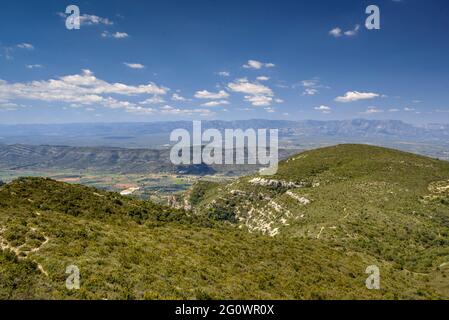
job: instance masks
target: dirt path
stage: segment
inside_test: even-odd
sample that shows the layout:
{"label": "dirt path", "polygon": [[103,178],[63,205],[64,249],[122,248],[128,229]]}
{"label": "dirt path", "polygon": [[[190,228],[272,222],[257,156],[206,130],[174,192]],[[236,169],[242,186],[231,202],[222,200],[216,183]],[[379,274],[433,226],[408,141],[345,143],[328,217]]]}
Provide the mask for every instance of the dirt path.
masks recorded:
{"label": "dirt path", "polygon": [[[27,259],[29,254],[35,253],[41,250],[43,246],[47,244],[50,240],[50,238],[45,235],[43,235],[45,239],[45,240],[39,247],[31,249],[32,250],[26,251],[22,251],[21,248],[26,244],[20,245],[22,246],[16,247],[12,246],[8,241],[1,236],[1,235],[5,230],[4,228],[0,228],[0,246],[1,250],[9,250],[15,254],[18,260],[22,260]],[[29,259],[32,261],[36,263],[37,265],[38,270],[43,274],[48,277],[48,274],[43,267],[43,266],[33,259]],[[36,231],[36,228],[32,228],[33,231]]]}
{"label": "dirt path", "polygon": [[321,229],[318,235],[317,234],[317,239],[320,239],[320,237],[322,233],[325,229],[325,227],[321,227]]}

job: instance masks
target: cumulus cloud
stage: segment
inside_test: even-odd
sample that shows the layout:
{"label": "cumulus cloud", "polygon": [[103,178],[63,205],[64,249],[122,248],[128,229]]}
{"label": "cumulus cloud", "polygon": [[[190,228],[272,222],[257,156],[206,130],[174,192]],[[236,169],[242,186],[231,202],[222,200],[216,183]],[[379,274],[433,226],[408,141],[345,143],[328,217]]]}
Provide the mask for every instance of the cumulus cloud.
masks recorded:
{"label": "cumulus cloud", "polygon": [[249,69],[253,69],[258,70],[264,68],[272,68],[276,66],[272,63],[265,63],[255,60],[248,60],[248,61],[244,66],[243,64],[243,68]]}
{"label": "cumulus cloud", "polygon": [[228,84],[228,87],[231,91],[245,94],[245,101],[250,102],[254,106],[268,106],[272,104],[274,94],[271,88],[259,83],[254,83],[250,82],[245,78],[239,79],[233,82]]}
{"label": "cumulus cloud", "polygon": [[331,113],[331,110],[333,110],[329,107],[324,105],[322,105],[318,107],[313,108],[316,110],[321,112],[322,113],[327,114]]}
{"label": "cumulus cloud", "polygon": [[376,93],[367,92],[349,91],[343,96],[342,96],[335,98],[335,101],[343,103],[356,102],[354,101],[374,99],[380,96],[380,95]]}
{"label": "cumulus cloud", "polygon": [[231,91],[241,93],[253,95],[260,95],[273,96],[273,91],[268,87],[262,84],[258,83],[252,83],[248,81],[248,80],[244,78],[245,79],[239,79],[233,82],[228,84],[228,87]]}
{"label": "cumulus cloud", "polygon": [[186,98],[182,96],[177,93],[174,93],[171,98],[172,101],[183,102],[187,101],[189,99],[186,99]]}
{"label": "cumulus cloud", "polygon": [[272,104],[273,100],[273,98],[269,96],[257,95],[253,95],[255,96],[245,96],[245,101],[249,102],[254,106],[269,106]]}
{"label": "cumulus cloud", "polygon": [[208,90],[204,90],[200,91],[197,91],[194,96],[198,99],[205,99],[214,100],[225,99],[229,97],[229,95],[226,91],[222,90],[217,93],[206,91]]}
{"label": "cumulus cloud", "polygon": [[111,108],[123,108],[128,109],[136,106],[136,104],[128,101],[117,100],[109,95],[133,96],[146,95],[158,96],[166,94],[169,89],[152,83],[134,86],[121,83],[112,83],[99,79],[89,70],[83,70],[81,74],[69,75],[54,79],[21,83],[9,83],[0,79],[0,100],[9,101],[16,99],[20,99],[50,102],[61,102],[70,104],[89,105],[96,104]]}

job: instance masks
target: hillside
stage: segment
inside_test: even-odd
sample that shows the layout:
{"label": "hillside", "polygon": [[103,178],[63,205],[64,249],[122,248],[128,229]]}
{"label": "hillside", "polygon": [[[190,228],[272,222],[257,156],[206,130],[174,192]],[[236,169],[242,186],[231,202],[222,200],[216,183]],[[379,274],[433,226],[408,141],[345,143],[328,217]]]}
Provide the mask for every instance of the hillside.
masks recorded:
{"label": "hillside", "polygon": [[[420,276],[395,269],[391,264],[376,260],[364,254],[333,248],[320,241],[312,239],[275,238],[249,233],[226,224],[213,222],[197,217],[189,217],[183,212],[81,186],[65,184],[46,179],[24,178],[0,187],[0,299],[162,299],[248,299],[312,299],[437,298],[442,296]],[[385,278],[380,292],[365,289],[365,267],[374,263],[382,267]],[[66,268],[69,264],[78,266],[81,272],[81,290],[70,291],[65,288]]]}
{"label": "hillside", "polygon": [[[188,192],[186,197],[196,212],[186,212],[78,185],[71,185],[40,178],[22,178],[0,187],[0,299],[42,298],[87,299],[412,299],[448,298],[449,226],[449,163],[391,150],[366,146],[344,145],[302,153],[281,163],[279,173],[272,178],[246,177],[227,185],[203,183]],[[75,264],[81,271],[81,290],[70,291],[65,288],[66,268]],[[381,270],[381,290],[367,290],[365,268],[376,264]]]}
{"label": "hillside", "polygon": [[[276,237],[300,239],[315,239],[332,246],[362,252],[378,259],[392,263],[399,269],[426,274],[439,273],[449,261],[449,163],[389,149],[359,145],[341,145],[333,147],[304,152],[281,163],[277,175],[270,177],[249,176],[225,185],[196,185],[189,193],[196,214],[219,220],[225,220],[251,232]],[[445,280],[444,290],[449,290],[449,280]]]}

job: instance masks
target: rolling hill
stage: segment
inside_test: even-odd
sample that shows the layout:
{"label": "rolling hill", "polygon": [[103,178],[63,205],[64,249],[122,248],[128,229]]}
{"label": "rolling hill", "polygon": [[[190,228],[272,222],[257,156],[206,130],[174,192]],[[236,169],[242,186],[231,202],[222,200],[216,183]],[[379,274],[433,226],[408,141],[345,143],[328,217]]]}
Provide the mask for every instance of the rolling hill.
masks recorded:
{"label": "rolling hill", "polygon": [[[442,161],[384,148],[360,145],[341,145],[333,147],[304,152],[281,163],[277,175],[270,177],[248,176],[226,185],[197,184],[186,196],[187,203],[191,203],[196,214],[218,220],[225,220],[253,233],[297,239],[316,239],[332,246],[362,252],[381,260],[391,262],[399,269],[422,274],[438,273],[449,261],[449,162]],[[445,280],[445,290],[449,290],[449,280]]]}
{"label": "rolling hill", "polygon": [[[251,176],[238,179],[230,184],[199,183],[182,198],[193,206],[193,212],[170,208],[78,185],[71,185],[40,178],[22,178],[0,187],[0,299],[42,298],[47,299],[377,299],[448,299],[449,225],[449,163],[384,148],[356,145],[342,145],[302,153],[282,162],[278,174],[272,177]],[[70,265],[77,265],[81,272],[81,289],[72,291],[65,288],[66,268]],[[377,265],[381,271],[381,290],[369,290],[365,287],[366,267]]]}

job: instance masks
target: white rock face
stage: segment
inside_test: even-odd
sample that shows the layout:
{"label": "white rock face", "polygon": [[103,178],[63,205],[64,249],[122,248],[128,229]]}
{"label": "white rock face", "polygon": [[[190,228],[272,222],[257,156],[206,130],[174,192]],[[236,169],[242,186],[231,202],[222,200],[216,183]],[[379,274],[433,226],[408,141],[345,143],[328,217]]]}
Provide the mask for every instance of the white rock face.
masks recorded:
{"label": "white rock face", "polygon": [[311,203],[312,202],[308,199],[304,197],[298,195],[290,191],[287,191],[286,194],[292,198],[296,200],[301,204],[303,205],[307,205]]}
{"label": "white rock face", "polygon": [[133,187],[128,189],[127,189],[121,192],[120,191],[120,195],[124,196],[133,194],[134,192],[139,190],[141,188],[137,187]]}
{"label": "white rock face", "polygon": [[255,178],[249,181],[249,183],[253,185],[268,186],[280,187],[291,188],[298,188],[303,187],[303,185],[299,185],[294,183],[295,182],[290,182],[278,180],[271,180],[263,178]]}

